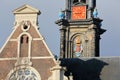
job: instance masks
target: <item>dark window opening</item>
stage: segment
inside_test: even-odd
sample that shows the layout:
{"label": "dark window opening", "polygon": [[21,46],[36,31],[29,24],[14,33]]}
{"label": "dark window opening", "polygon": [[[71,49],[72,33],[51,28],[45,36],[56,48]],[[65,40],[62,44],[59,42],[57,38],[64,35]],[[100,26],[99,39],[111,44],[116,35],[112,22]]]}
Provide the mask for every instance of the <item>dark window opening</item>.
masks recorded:
{"label": "dark window opening", "polygon": [[25,25],[24,24],[23,29],[28,29],[28,27],[29,26]]}
{"label": "dark window opening", "polygon": [[21,36],[20,41],[20,55],[18,56],[23,57],[28,57],[29,45],[29,37],[25,34]]}
{"label": "dark window opening", "polygon": [[28,43],[29,39],[27,35],[23,35],[20,40],[21,44],[26,43]]}

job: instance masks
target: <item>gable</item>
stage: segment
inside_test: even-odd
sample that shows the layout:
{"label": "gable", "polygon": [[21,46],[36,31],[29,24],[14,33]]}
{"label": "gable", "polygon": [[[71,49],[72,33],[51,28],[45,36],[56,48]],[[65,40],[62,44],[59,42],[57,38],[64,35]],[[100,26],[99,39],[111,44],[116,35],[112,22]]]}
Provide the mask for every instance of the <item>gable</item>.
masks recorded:
{"label": "gable", "polygon": [[[26,20],[26,17],[19,17],[23,19],[17,19],[17,25],[15,25],[13,30],[12,32],[3,46],[0,50],[0,78],[4,80],[14,80],[10,78],[12,77],[11,76],[17,77],[11,74],[13,74],[21,70],[22,70],[26,69],[24,68],[31,69],[29,68],[34,69],[39,73],[36,74],[40,75],[39,79],[37,80],[46,80],[50,77],[52,73],[50,71],[51,68],[56,65],[56,62],[52,53],[48,47],[44,39],[38,29],[38,25],[35,23],[38,21],[36,16],[33,21],[32,19],[34,18],[27,18]],[[27,5],[25,5],[21,7],[15,10],[14,9],[14,14],[18,15],[19,14],[23,15],[27,14],[31,17],[31,13],[36,13],[33,15],[39,14],[39,10],[33,8]],[[20,79],[18,78],[13,78],[16,79]],[[4,71],[6,72],[3,72]]]}
{"label": "gable", "polygon": [[25,5],[21,6],[21,7],[14,10],[13,12],[14,14],[18,14],[23,13],[21,14],[26,13],[30,13],[28,14],[33,13],[41,14],[40,13],[40,11],[28,5]]}
{"label": "gable", "polygon": [[31,40],[31,47],[30,51],[31,50],[30,52],[32,56],[30,57],[34,56],[35,57],[49,57],[54,58],[54,57],[51,52],[47,46],[47,45],[44,40],[42,36],[38,30],[35,26],[34,27],[30,21],[29,24],[30,22],[30,26],[28,30],[26,31],[22,30],[23,25],[22,24],[15,28],[4,45],[1,50],[0,55],[1,58],[4,58],[9,57],[7,58],[17,57],[17,56],[19,49],[18,47],[20,43],[19,44],[20,40],[19,40],[21,36],[25,34],[29,36],[30,36]]}

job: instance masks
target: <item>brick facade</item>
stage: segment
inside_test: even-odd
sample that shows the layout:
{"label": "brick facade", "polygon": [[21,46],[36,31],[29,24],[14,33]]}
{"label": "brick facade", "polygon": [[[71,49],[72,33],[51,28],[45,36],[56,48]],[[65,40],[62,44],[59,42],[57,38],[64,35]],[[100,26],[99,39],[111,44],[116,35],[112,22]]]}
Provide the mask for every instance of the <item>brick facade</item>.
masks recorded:
{"label": "brick facade", "polygon": [[[48,80],[48,79],[52,74],[50,70],[54,65],[55,67],[56,62],[54,58],[54,57],[49,49],[46,44],[41,34],[39,33],[37,23],[37,19],[39,13],[40,15],[40,11],[27,5],[23,5],[23,6],[19,8],[14,11],[15,19],[16,25],[15,23],[14,29],[13,31],[4,45],[1,50],[0,55],[0,80],[12,80],[13,78],[12,74],[20,70],[30,69],[34,71],[34,69],[37,71],[35,71],[38,78],[38,80]],[[26,18],[23,17],[26,16]],[[20,17],[21,15],[21,19]],[[18,77],[18,74],[17,75]],[[27,80],[27,77],[26,78]]]}

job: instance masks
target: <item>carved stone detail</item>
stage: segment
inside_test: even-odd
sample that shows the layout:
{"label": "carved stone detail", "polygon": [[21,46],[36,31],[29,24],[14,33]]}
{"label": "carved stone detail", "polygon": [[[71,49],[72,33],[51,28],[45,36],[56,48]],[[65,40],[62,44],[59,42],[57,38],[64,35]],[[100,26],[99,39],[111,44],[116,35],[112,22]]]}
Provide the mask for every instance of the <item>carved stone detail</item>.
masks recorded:
{"label": "carved stone detail", "polygon": [[15,66],[24,65],[30,65],[31,67],[32,63],[28,57],[21,57],[23,58],[18,58],[17,62],[16,62]]}

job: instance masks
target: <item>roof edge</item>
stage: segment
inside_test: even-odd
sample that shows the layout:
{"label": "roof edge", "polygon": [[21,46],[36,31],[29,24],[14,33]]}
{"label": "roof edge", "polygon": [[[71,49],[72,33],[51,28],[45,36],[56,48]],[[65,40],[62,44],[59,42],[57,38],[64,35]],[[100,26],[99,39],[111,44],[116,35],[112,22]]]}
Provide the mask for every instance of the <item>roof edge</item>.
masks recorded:
{"label": "roof edge", "polygon": [[[40,14],[41,14],[40,10],[39,10],[35,8],[30,6],[31,5],[24,4],[24,5],[20,7],[15,9],[15,10],[12,11],[14,15],[15,14],[25,14],[30,13],[31,14],[35,14],[35,13],[39,15]],[[26,8],[30,8],[29,9],[33,10],[33,12],[19,12],[24,9]]]}

